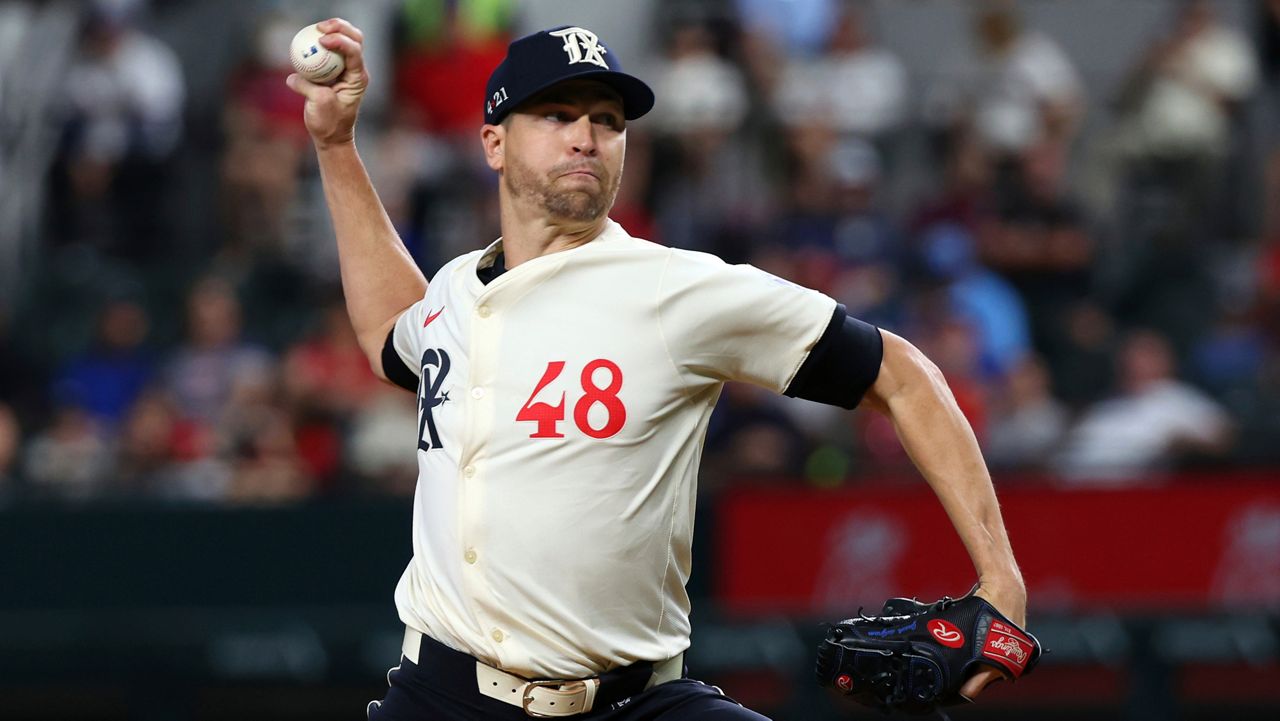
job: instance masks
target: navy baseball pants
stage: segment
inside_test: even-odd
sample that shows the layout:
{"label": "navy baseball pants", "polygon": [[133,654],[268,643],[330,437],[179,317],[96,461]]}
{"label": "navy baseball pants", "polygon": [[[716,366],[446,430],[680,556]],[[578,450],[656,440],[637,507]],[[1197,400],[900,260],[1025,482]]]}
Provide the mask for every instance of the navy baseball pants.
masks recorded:
{"label": "navy baseball pants", "polygon": [[[388,672],[389,690],[384,700],[370,702],[367,711],[369,721],[526,721],[530,718],[522,709],[482,695],[478,692],[475,671],[475,659],[424,636],[421,644],[418,665],[402,656],[400,665]],[[658,685],[611,706],[568,718],[588,721],[679,721],[698,719],[714,721],[769,721],[766,717],[746,709],[714,687],[692,679],[684,678]]]}

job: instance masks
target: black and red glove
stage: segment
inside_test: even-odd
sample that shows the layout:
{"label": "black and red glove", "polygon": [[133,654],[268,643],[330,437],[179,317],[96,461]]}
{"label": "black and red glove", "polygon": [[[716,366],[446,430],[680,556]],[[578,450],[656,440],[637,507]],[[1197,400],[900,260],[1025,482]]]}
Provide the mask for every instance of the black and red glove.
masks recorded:
{"label": "black and red glove", "polygon": [[1043,649],[1037,639],[999,612],[983,598],[971,594],[957,600],[946,597],[930,605],[902,597],[888,600],[879,616],[870,617],[863,615],[834,624],[818,649],[816,669],[818,681],[862,703],[884,710],[919,714],[966,700],[959,693],[967,679],[981,666],[992,666],[1014,681],[1035,667]]}

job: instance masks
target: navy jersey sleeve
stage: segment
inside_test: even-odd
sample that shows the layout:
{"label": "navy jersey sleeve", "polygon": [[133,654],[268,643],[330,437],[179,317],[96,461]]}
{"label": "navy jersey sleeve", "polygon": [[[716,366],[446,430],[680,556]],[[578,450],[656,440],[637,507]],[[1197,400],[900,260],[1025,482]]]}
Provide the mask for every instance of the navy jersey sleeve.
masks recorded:
{"label": "navy jersey sleeve", "polygon": [[785,395],[850,409],[854,409],[877,378],[883,355],[883,340],[878,328],[847,315],[844,305],[838,304],[825,331],[806,359],[785,391]]}
{"label": "navy jersey sleeve", "polygon": [[404,361],[395,347],[394,341],[395,337],[395,325],[388,333],[381,355],[381,359],[384,373],[391,382],[411,392],[418,392],[419,378]]}

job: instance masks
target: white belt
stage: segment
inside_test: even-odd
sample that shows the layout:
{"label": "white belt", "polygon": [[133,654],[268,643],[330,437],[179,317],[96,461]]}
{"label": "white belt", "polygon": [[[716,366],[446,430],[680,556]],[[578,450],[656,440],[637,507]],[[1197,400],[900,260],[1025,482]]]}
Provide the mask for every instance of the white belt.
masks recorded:
{"label": "white belt", "polygon": [[[547,680],[531,681],[476,661],[477,689],[483,695],[523,709],[530,717],[547,718],[573,716],[591,711],[600,685],[598,677],[576,680]],[[656,663],[646,689],[681,678],[683,674],[683,652],[670,659]],[[407,627],[401,651],[409,661],[418,664],[422,633]]]}

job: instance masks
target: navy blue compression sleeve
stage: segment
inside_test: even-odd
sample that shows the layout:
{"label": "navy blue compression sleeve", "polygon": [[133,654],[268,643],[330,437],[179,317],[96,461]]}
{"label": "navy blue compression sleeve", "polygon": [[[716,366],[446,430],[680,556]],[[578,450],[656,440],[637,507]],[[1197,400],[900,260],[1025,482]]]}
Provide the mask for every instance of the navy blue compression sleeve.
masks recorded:
{"label": "navy blue compression sleeve", "polygon": [[785,395],[819,402],[849,409],[854,409],[877,378],[883,354],[883,341],[878,328],[847,315],[844,305],[837,305],[827,328],[785,391]]}
{"label": "navy blue compression sleeve", "polygon": [[394,326],[388,334],[381,353],[381,359],[384,373],[391,382],[411,392],[417,392],[419,384],[418,376],[405,364],[394,347]]}

